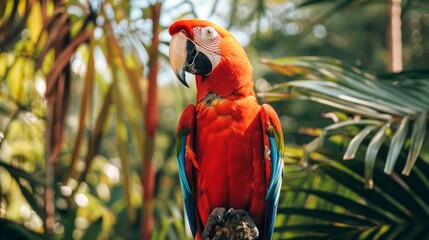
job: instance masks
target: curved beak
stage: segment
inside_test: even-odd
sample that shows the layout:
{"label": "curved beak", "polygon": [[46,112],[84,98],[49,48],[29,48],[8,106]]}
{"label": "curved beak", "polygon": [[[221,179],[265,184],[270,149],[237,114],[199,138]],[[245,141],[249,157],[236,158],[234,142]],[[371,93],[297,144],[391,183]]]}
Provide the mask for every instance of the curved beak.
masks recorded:
{"label": "curved beak", "polygon": [[185,34],[180,32],[173,35],[170,44],[169,51],[169,55],[170,63],[176,76],[178,77],[179,81],[183,83],[187,87],[189,87],[186,81],[185,76],[185,71],[195,75],[200,75],[205,76],[211,73],[220,60],[220,55],[215,53],[210,52],[202,48],[188,38],[187,38]]}

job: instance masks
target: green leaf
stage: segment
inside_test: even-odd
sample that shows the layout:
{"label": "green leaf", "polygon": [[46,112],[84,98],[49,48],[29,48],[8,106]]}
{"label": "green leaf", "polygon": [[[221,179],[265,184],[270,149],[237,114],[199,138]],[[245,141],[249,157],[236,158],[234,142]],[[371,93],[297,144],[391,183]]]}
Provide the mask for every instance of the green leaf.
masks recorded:
{"label": "green leaf", "polygon": [[[369,190],[364,191],[362,197],[370,197],[379,198],[373,200],[384,199],[379,204],[386,204],[389,202],[399,210],[414,218],[424,218],[424,216],[429,214],[427,211],[428,207],[424,201],[419,200],[417,196],[410,190],[416,188],[428,189],[428,186],[423,184],[418,185],[420,180],[416,178],[408,185],[408,182],[403,182],[409,178],[400,178],[395,172],[391,175],[386,175],[383,171],[384,165],[381,161],[375,161],[376,164],[374,168],[374,175],[376,176],[377,180],[374,186],[374,190],[368,191]],[[362,171],[363,165],[362,161],[341,161],[336,159],[335,161],[341,164],[356,175],[360,175]],[[377,158],[380,160],[387,155],[387,148],[383,145],[380,149],[378,155],[384,155]]]}
{"label": "green leaf", "polygon": [[366,220],[366,219],[344,213],[340,213],[332,211],[317,209],[301,208],[288,207],[284,208],[278,208],[278,214],[295,215],[305,216],[337,223],[337,224],[341,224],[361,226],[373,226],[376,224],[372,221]]}
{"label": "green leaf", "polygon": [[369,230],[362,229],[359,229],[343,233],[334,235],[330,237],[329,236],[329,240],[336,240],[353,239],[361,239],[360,236],[362,232],[365,232]]}
{"label": "green leaf", "polygon": [[[272,60],[262,60],[263,63],[274,70],[286,75],[301,79],[310,79],[320,81],[334,82],[340,86],[345,87],[346,91],[353,90],[362,93],[361,98],[368,100],[372,98],[375,102],[383,104],[400,111],[404,111],[410,114],[419,112],[429,104],[429,98],[426,98],[427,94],[423,94],[420,99],[416,98],[421,90],[428,86],[427,81],[422,83],[414,81],[410,85],[414,87],[404,91],[404,87],[399,85],[402,81],[393,85],[392,81],[386,82],[378,79],[372,75],[350,66],[338,60],[327,57],[289,57]],[[423,86],[420,88],[416,87],[418,83]]]}
{"label": "green leaf", "polygon": [[373,177],[374,165],[379,149],[384,141],[384,140],[386,136],[386,131],[390,124],[386,122],[379,130],[373,138],[370,143],[367,149],[365,159],[365,174],[364,172],[365,180],[365,188],[372,189],[373,187]]}
{"label": "green leaf", "polygon": [[99,219],[92,223],[88,228],[82,238],[82,240],[92,240],[97,239],[98,235],[101,233],[102,229],[102,218],[99,218]]}
{"label": "green leaf", "polygon": [[36,201],[34,197],[34,192],[29,191],[27,188],[28,187],[23,186],[22,184],[17,177],[14,177],[22,193],[22,194],[28,203],[31,207],[37,214],[41,219],[45,219],[46,215],[45,211],[44,210]]}
{"label": "green leaf", "polygon": [[380,113],[376,111],[365,106],[359,105],[340,99],[336,99],[331,97],[314,94],[313,93],[307,98],[310,100],[329,106],[339,109],[340,109],[346,112],[363,116],[363,117],[367,117],[372,119],[383,120],[385,121],[391,119],[391,115],[385,114]]}
{"label": "green leaf", "polygon": [[[338,169],[333,167],[323,165],[319,167],[331,177],[344,186],[354,192],[360,196],[364,197],[367,201],[371,202],[376,207],[382,210],[392,214],[395,219],[405,219],[407,220],[411,218],[409,212],[397,207],[397,205],[395,204],[384,195],[375,189],[371,190],[365,189],[362,186],[363,181],[354,177],[349,173],[343,170]],[[342,161],[349,164],[356,161]]]}
{"label": "green leaf", "polygon": [[343,157],[344,160],[354,159],[357,151],[362,142],[366,137],[367,135],[373,131],[376,127],[377,126],[373,126],[369,125],[371,126],[367,126],[361,131],[351,140]]}
{"label": "green leaf", "polygon": [[35,174],[32,174],[18,168],[12,166],[8,164],[1,160],[0,161],[0,166],[7,170],[13,177],[19,177],[24,179],[28,181],[29,182],[45,186],[47,185],[44,179]]}
{"label": "green leaf", "polygon": [[395,240],[396,239],[425,239],[429,236],[429,232],[428,230],[429,224],[426,222],[417,222],[419,223],[411,224],[406,224],[406,223],[399,225],[392,229],[394,231],[389,231],[384,234],[383,239]]}
{"label": "green leaf", "polygon": [[348,121],[336,123],[324,128],[320,136],[314,139],[304,147],[304,153],[299,164],[305,167],[307,163],[311,153],[315,151],[319,147],[323,146],[325,140],[328,136],[336,134],[335,133],[335,132],[344,127],[355,125],[371,125],[369,124],[377,125],[381,123],[381,122],[374,120],[350,120],[352,121]]}
{"label": "green leaf", "polygon": [[321,234],[325,233],[326,234],[338,234],[350,231],[355,230],[355,228],[349,227],[339,226],[324,224],[310,224],[304,225],[298,224],[300,225],[291,225],[283,226],[275,228],[275,231],[292,232],[304,232],[309,234],[314,233]]}
{"label": "green leaf", "polygon": [[327,136],[335,134],[335,131],[339,131],[338,130],[348,126],[365,125],[380,125],[381,123],[380,121],[372,120],[348,120],[350,121],[345,121],[336,123],[324,128],[320,136],[321,139],[319,143],[320,145],[318,146],[323,146],[324,140],[325,140]]}
{"label": "green leaf", "polygon": [[16,223],[6,219],[0,218],[0,230],[1,234],[0,239],[4,239],[29,240],[38,240],[49,239],[48,236],[41,235],[31,231],[20,225]]}
{"label": "green leaf", "polygon": [[[426,204],[426,208],[429,209],[429,197],[428,193],[427,195],[428,189],[429,178],[427,173],[429,172],[429,164],[423,160],[419,158],[418,158],[416,162],[415,166],[412,171],[414,173],[404,178],[402,178],[405,183],[409,186],[410,190],[418,196],[420,197],[422,203]],[[406,154],[402,152],[400,155],[400,159],[406,159]],[[425,214],[429,215],[429,213]]]}
{"label": "green leaf", "polygon": [[401,106],[395,103],[385,101],[379,98],[372,97],[368,97],[366,93],[361,93],[358,91],[345,87],[333,82],[322,81],[318,80],[298,80],[277,85],[273,87],[273,91],[277,91],[279,89],[286,88],[286,90],[291,89],[298,88],[302,88],[325,95],[339,99],[346,100],[346,101],[371,108],[375,110],[390,114],[397,115],[414,114],[416,111],[405,106]]}
{"label": "green leaf", "polygon": [[401,151],[404,142],[408,131],[409,121],[409,117],[406,117],[401,120],[400,124],[395,133],[392,139],[389,150],[386,162],[384,171],[388,174],[391,174],[392,172],[397,159]]}
{"label": "green leaf", "polygon": [[322,240],[320,239],[325,240],[327,237],[325,235],[322,235],[318,236],[296,236],[289,238],[280,238],[283,240]]}
{"label": "green leaf", "polygon": [[[380,228],[378,227],[374,227],[376,228],[373,228],[366,230],[362,232],[357,236],[355,236],[359,238],[357,239],[366,239],[370,240],[374,239],[376,234],[378,233]],[[335,238],[338,239],[342,239],[340,238]]]}
{"label": "green leaf", "polygon": [[289,192],[300,192],[313,195],[317,197],[325,200],[357,215],[366,216],[366,218],[378,223],[393,223],[394,221],[387,215],[385,211],[381,211],[371,206],[364,205],[354,200],[332,192],[323,191],[311,189],[294,188],[286,190],[286,194]]}
{"label": "green leaf", "polygon": [[75,226],[75,222],[77,214],[77,208],[72,208],[67,211],[67,212],[62,214],[62,219],[64,227],[64,237],[63,235],[64,240],[73,240],[73,232],[76,227]]}
{"label": "green leaf", "polygon": [[356,114],[373,119],[383,120],[385,121],[391,119],[391,115],[380,113],[368,107],[356,104],[345,100],[332,97],[314,92],[309,92],[304,89],[295,89],[294,92],[289,93],[289,91],[281,92],[272,92],[258,93],[258,96],[262,98],[266,101],[283,101],[287,99],[294,100],[309,100],[313,101],[342,110],[349,113]]}
{"label": "green leaf", "polygon": [[411,139],[411,144],[409,153],[406,164],[403,170],[402,174],[407,175],[409,175],[411,170],[414,165],[417,158],[419,154],[426,134],[426,130],[427,118],[428,110],[426,109],[418,115],[415,123],[414,124]]}
{"label": "green leaf", "polygon": [[322,141],[320,136],[314,139],[304,147],[304,152],[301,159],[299,163],[302,166],[307,166],[309,157],[310,157],[310,154],[316,150],[320,145],[321,140]]}

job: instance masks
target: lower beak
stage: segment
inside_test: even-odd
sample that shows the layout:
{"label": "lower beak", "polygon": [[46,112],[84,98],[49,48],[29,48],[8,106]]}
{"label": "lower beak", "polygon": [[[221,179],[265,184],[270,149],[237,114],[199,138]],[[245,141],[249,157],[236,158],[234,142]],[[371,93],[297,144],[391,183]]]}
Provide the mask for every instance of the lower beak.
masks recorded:
{"label": "lower beak", "polygon": [[184,35],[184,33],[180,32],[173,35],[170,44],[169,51],[169,55],[170,63],[176,76],[178,77],[179,81],[183,83],[185,86],[189,87],[186,81],[185,76],[185,71],[195,75],[200,75],[205,76],[211,73],[215,66],[219,63],[220,59],[220,55],[213,53],[201,48],[195,43],[191,40]]}

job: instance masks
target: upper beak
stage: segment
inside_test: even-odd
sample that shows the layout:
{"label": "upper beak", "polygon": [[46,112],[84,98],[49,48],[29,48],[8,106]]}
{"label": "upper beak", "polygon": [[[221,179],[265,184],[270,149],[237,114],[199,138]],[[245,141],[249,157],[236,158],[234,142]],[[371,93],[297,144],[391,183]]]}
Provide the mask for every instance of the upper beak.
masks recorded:
{"label": "upper beak", "polygon": [[186,60],[187,52],[185,47],[188,39],[186,37],[183,33],[178,33],[172,36],[169,48],[169,54],[170,64],[172,67],[175,74],[178,78],[185,86],[189,87],[185,79],[185,72]]}
{"label": "upper beak", "polygon": [[182,83],[187,87],[189,87],[186,81],[185,76],[185,71],[197,75],[201,75],[205,76],[211,73],[215,66],[219,63],[220,59],[220,55],[210,52],[200,47],[186,36],[184,33],[180,32],[173,35],[170,44],[169,51],[169,55],[170,63],[172,67],[175,74]]}

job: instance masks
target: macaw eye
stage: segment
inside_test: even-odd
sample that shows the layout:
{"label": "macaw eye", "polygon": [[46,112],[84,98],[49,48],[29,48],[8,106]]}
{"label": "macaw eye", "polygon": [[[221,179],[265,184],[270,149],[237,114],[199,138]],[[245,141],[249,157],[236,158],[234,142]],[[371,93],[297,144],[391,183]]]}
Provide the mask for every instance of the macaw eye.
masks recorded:
{"label": "macaw eye", "polygon": [[214,28],[211,27],[207,27],[203,29],[203,34],[202,34],[203,39],[209,39],[213,38],[217,36],[217,33]]}
{"label": "macaw eye", "polygon": [[202,27],[198,26],[193,28],[193,35],[195,37],[191,40],[196,43],[198,51],[203,50],[218,54],[220,51],[220,47],[219,45],[222,37],[221,36],[213,27],[209,26]]}

